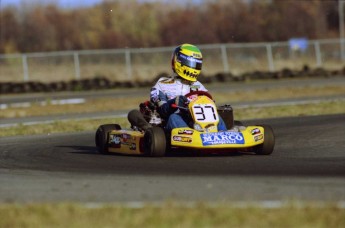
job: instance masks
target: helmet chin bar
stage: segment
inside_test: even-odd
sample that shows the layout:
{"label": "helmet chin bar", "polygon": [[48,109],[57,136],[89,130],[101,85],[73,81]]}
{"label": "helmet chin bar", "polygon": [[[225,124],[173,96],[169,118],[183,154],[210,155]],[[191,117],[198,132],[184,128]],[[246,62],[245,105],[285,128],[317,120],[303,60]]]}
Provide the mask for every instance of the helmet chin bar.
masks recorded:
{"label": "helmet chin bar", "polygon": [[197,79],[197,75],[190,72],[191,71],[185,70],[184,69],[183,73],[190,77]]}
{"label": "helmet chin bar", "polygon": [[185,80],[192,82],[198,81],[197,80],[197,78],[199,74],[195,72],[193,72],[194,70],[189,68],[188,66],[180,66],[177,68],[175,68],[175,73]]}
{"label": "helmet chin bar", "polygon": [[182,83],[187,85],[191,85],[195,82],[186,79],[182,77],[175,73],[175,75],[174,75],[177,80],[178,78],[181,82]]}

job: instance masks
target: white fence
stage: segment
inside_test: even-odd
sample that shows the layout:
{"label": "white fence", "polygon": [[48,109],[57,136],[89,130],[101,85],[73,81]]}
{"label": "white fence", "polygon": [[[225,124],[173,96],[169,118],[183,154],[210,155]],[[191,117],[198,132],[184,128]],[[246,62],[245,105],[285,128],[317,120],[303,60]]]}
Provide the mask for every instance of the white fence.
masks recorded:
{"label": "white fence", "polygon": [[[171,72],[170,58],[174,47],[163,47],[161,48],[124,49],[69,51],[37,53],[14,54],[0,55],[0,81],[18,82],[21,81],[37,81],[46,82],[67,80],[92,78],[98,76],[103,76],[113,80],[121,81],[126,80],[151,80],[159,74]],[[296,69],[300,69],[307,64],[310,68],[323,67],[330,69],[339,69],[345,66],[345,55],[344,51],[345,44],[345,40],[335,39],[330,40],[314,40],[308,41],[308,48],[304,51],[293,51],[289,46],[289,42],[226,44],[198,45],[202,51],[204,59],[203,68],[204,75],[210,75],[222,72],[230,72],[236,75],[247,72],[258,71],[277,71],[285,68]]]}

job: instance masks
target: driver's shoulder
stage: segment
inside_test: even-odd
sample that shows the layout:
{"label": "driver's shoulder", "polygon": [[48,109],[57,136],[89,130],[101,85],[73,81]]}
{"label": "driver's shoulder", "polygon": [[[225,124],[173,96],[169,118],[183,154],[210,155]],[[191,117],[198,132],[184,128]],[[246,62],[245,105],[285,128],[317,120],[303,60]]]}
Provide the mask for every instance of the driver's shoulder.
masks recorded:
{"label": "driver's shoulder", "polygon": [[194,81],[192,85],[196,85],[204,87],[202,83],[199,81],[195,81],[195,83]]}
{"label": "driver's shoulder", "polygon": [[192,90],[199,91],[203,91],[207,92],[208,91],[201,82],[197,81],[195,83],[194,81],[192,85],[190,85],[190,86]]}
{"label": "driver's shoulder", "polygon": [[158,81],[157,83],[160,84],[174,84],[176,82],[175,78],[171,77],[161,77]]}

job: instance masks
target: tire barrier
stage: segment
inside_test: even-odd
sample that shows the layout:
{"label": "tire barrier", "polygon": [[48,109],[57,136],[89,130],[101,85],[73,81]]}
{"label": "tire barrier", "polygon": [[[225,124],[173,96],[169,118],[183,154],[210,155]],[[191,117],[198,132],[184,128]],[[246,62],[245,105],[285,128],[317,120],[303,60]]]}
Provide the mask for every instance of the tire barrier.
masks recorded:
{"label": "tire barrier", "polygon": [[[0,94],[14,94],[25,93],[48,92],[71,91],[79,91],[98,90],[105,89],[124,88],[151,87],[161,76],[168,76],[168,73],[162,73],[152,80],[136,81],[112,81],[105,77],[96,77],[92,79],[74,80],[66,82],[65,81],[45,83],[39,82],[21,82],[17,83],[11,82],[0,82]],[[212,76],[200,75],[198,79],[204,84],[220,82],[220,83],[227,82],[234,82],[256,80],[260,80],[292,78],[323,77],[345,76],[345,65],[342,69],[336,70],[328,70],[321,68],[311,69],[306,65],[300,70],[293,70],[286,68],[279,71],[273,72],[256,71],[242,74],[240,75],[234,75],[230,73],[218,73]]]}

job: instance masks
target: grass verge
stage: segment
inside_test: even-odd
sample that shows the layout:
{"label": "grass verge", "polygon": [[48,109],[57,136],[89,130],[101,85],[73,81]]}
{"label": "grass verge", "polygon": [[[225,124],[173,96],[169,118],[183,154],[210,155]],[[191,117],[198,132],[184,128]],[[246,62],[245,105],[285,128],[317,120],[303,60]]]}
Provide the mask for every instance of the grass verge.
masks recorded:
{"label": "grass verge", "polygon": [[[298,116],[317,115],[334,114],[345,113],[345,101],[336,101],[332,102],[326,102],[315,104],[294,105],[257,108],[252,107],[235,110],[235,119],[240,120],[268,118],[279,117]],[[0,137],[8,136],[44,134],[67,132],[92,131],[96,131],[97,127],[102,124],[113,123],[118,123],[124,128],[130,127],[126,118],[115,118],[111,119],[106,119],[75,120],[62,121],[58,121],[51,123],[28,125],[20,125],[12,127],[1,128]]]}
{"label": "grass verge", "polygon": [[332,205],[319,207],[315,206],[284,206],[280,208],[263,208],[255,206],[237,207],[230,204],[208,205],[210,204],[200,203],[194,206],[189,206],[179,205],[175,203],[166,203],[161,206],[156,206],[148,205],[138,208],[132,208],[124,206],[116,206],[106,205],[94,208],[88,208],[84,206],[75,204],[60,203],[56,204],[0,205],[0,227],[314,227],[318,228],[327,227],[342,227],[345,223],[345,210]]}
{"label": "grass verge", "polygon": [[[45,106],[38,103],[33,102],[30,107],[20,108],[10,108],[1,110],[0,114],[0,118],[16,118],[34,116],[43,116],[76,113],[82,113],[105,112],[121,110],[128,110],[138,108],[139,104],[150,97],[114,97],[112,98],[88,99],[85,103],[81,104],[57,105],[52,105],[48,99]],[[341,95],[345,94],[345,87],[341,86],[327,86],[319,88],[312,87],[294,88],[272,88],[241,92],[237,91],[231,91],[221,92],[213,91],[212,95],[218,104],[225,103],[231,104],[235,102],[250,101],[257,101],[275,99],[279,99],[296,98],[307,97]]]}

